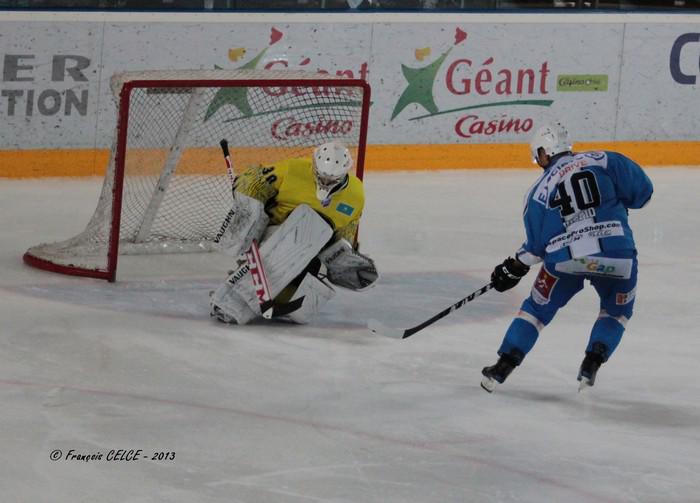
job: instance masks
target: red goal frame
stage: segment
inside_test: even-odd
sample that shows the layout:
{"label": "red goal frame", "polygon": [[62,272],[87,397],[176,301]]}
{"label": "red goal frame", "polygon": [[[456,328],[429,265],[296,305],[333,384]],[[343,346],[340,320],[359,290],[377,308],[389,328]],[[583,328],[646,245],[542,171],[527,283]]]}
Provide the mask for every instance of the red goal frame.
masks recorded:
{"label": "red goal frame", "polygon": [[370,85],[363,79],[340,79],[336,78],[320,79],[272,78],[274,79],[223,79],[201,80],[197,79],[157,80],[132,80],[125,82],[119,92],[116,143],[113,152],[115,165],[114,180],[111,197],[112,203],[111,222],[109,226],[109,237],[106,268],[89,268],[71,264],[67,265],[55,263],[35,255],[28,251],[23,255],[23,262],[32,267],[52,272],[75,276],[95,278],[115,282],[120,242],[120,232],[125,166],[125,158],[129,120],[130,103],[133,90],[139,88],[190,88],[213,87],[324,87],[346,87],[363,88],[363,93],[355,175],[363,180],[371,93]]}

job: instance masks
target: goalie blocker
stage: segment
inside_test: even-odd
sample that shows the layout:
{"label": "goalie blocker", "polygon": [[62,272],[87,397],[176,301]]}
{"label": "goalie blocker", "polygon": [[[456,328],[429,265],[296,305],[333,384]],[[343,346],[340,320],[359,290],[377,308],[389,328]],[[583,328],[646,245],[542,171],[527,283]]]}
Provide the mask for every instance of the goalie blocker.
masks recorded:
{"label": "goalie blocker", "polygon": [[[300,205],[262,242],[260,249],[261,267],[265,270],[273,303],[273,318],[279,318],[298,323],[308,323],[336,293],[331,284],[355,291],[361,291],[373,286],[379,276],[371,259],[355,251],[346,240],[338,240],[326,246],[333,236],[332,228],[308,205]],[[225,323],[246,324],[262,315],[259,298],[256,291],[249,261],[244,253],[237,258],[238,266],[212,295],[210,300],[211,316]]]}

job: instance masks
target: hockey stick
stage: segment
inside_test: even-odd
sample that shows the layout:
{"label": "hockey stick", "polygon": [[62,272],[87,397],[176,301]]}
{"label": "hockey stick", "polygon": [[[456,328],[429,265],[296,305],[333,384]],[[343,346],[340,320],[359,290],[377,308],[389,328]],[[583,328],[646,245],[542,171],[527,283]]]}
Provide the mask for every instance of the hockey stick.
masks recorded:
{"label": "hockey stick", "polygon": [[[235,178],[233,170],[233,164],[231,159],[227,139],[221,139],[220,144],[227,167],[227,171],[231,185],[232,192],[233,194]],[[233,207],[226,216],[219,230],[214,239],[214,243],[218,243],[227,229],[235,213]]]}
{"label": "hockey stick", "polygon": [[273,314],[273,302],[270,294],[270,290],[266,275],[260,255],[256,240],[253,240],[250,249],[245,253],[250,265],[250,271],[256,291],[262,315],[265,319],[270,319]]}
{"label": "hockey stick", "polygon": [[368,328],[374,333],[393,338],[404,339],[409,337],[446,316],[452,312],[460,308],[464,305],[485,293],[493,287],[491,282],[474,292],[445,309],[434,316],[416,326],[406,329],[402,329],[389,327],[376,320],[372,319],[368,321]]}
{"label": "hockey stick", "polygon": [[258,298],[262,315],[266,320],[276,316],[283,316],[297,310],[302,306],[305,296],[300,297],[287,303],[275,304],[271,296],[270,290],[266,274],[256,241],[253,240],[250,250],[246,253],[250,266],[250,270],[251,274]]}
{"label": "hockey stick", "polygon": [[233,189],[233,185],[235,180],[233,169],[233,165],[230,156],[229,148],[228,147],[228,143],[226,139],[222,139],[220,142],[220,146],[221,146],[225,161],[226,162],[228,175]]}

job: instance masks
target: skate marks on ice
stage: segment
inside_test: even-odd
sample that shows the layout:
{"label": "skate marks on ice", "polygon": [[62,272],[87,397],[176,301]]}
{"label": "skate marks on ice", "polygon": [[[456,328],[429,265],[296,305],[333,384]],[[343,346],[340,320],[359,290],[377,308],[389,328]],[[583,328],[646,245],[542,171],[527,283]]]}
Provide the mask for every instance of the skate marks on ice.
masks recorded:
{"label": "skate marks on ice", "polygon": [[695,430],[700,422],[700,406],[689,407],[688,404],[679,407],[671,403],[664,404],[657,401],[645,400],[643,394],[638,398],[621,398],[617,389],[612,390],[601,382],[580,393],[576,392],[578,383],[572,377],[570,389],[562,393],[559,389],[550,392],[523,388],[524,385],[516,389],[502,385],[497,388],[496,393],[512,402],[521,402],[526,405],[536,403],[545,408],[550,406],[559,413],[569,413],[581,421],[603,421],[615,425],[626,424],[636,427],[676,429],[676,434],[681,434],[683,429]]}
{"label": "skate marks on ice", "polygon": [[[388,273],[382,276],[377,286],[365,292],[358,293],[336,288],[337,295],[323,310],[318,318],[311,323],[310,327],[366,330],[367,319],[374,318],[391,325],[402,326],[421,322],[458,299],[478,282],[480,278],[471,278],[459,272],[418,272],[414,273]],[[40,299],[121,312],[129,312],[174,318],[209,320],[209,292],[217,288],[220,282],[219,278],[141,280],[119,281],[112,284],[98,280],[69,278],[65,281],[8,287],[4,288],[14,293]],[[440,320],[440,324],[454,325],[472,321],[483,321],[510,314],[512,307],[501,297],[485,297],[477,305]],[[259,321],[255,325],[270,323],[287,326],[283,323]]]}

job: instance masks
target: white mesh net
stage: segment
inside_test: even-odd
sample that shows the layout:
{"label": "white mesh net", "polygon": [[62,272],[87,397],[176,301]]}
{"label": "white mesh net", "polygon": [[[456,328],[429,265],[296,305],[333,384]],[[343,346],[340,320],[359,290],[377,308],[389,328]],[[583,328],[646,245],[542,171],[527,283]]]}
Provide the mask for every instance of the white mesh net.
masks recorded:
{"label": "white mesh net", "polygon": [[[126,141],[122,151],[116,134],[110,162],[95,213],[83,232],[65,241],[39,245],[29,249],[26,256],[50,264],[77,270],[60,272],[107,271],[110,236],[114,228],[113,202],[121,198],[121,220],[119,232],[119,252],[132,254],[205,251],[213,249],[213,240],[231,207],[231,184],[219,144],[220,139],[227,139],[236,173],[249,166],[270,163],[286,158],[308,156],[316,145],[333,139],[346,143],[357,161],[361,135],[366,133],[366,118],[363,114],[363,103],[369,99],[366,85],[331,76],[304,72],[199,70],[132,72],[113,76],[111,86],[117,98],[123,89],[130,89],[127,113],[117,129],[126,129]],[[114,187],[118,185],[119,162],[114,160],[123,159],[123,189],[113,197]]]}

